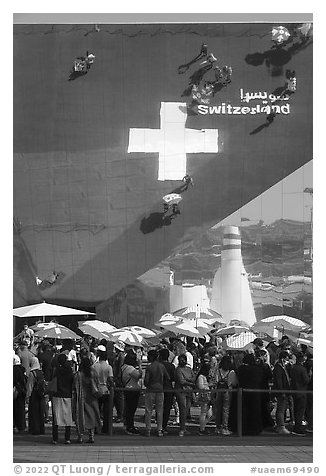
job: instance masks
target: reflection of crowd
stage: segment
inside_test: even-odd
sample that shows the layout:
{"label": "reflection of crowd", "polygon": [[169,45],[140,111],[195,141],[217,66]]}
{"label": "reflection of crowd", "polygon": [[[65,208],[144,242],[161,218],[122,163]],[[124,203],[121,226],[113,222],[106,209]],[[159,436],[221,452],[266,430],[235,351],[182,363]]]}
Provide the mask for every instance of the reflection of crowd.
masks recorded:
{"label": "reflection of crowd", "polygon": [[[225,436],[237,431],[237,392],[231,391],[242,387],[242,430],[244,435],[256,435],[269,428],[283,435],[293,433],[301,436],[312,431],[312,393],[305,393],[312,388],[312,375],[313,359],[312,354],[304,344],[296,345],[285,336],[277,343],[271,341],[268,345],[256,337],[251,349],[245,351],[225,351],[221,339],[212,336],[209,342],[187,340],[183,341],[177,338],[164,339],[155,347],[147,351],[119,343],[96,341],[87,335],[76,348],[72,340],[63,341],[61,346],[53,346],[48,339],[29,347],[25,340],[15,345],[13,366],[14,402],[14,431],[26,431],[26,412],[29,434],[45,434],[45,423],[52,421],[52,444],[58,443],[59,428],[64,427],[64,437],[67,444],[71,443],[71,427],[76,427],[77,442],[82,443],[84,433],[88,436],[87,442],[92,444],[96,433],[109,433],[110,403],[110,394],[114,388],[115,423],[124,422],[126,434],[137,435],[141,432],[135,425],[135,417],[138,406],[144,406],[145,436],[151,436],[153,412],[155,407],[156,435],[161,436],[168,434],[171,411],[175,414],[175,423],[179,428],[179,437],[189,434],[187,423],[192,420],[193,406],[199,407],[199,422],[198,435],[207,435],[212,424],[215,428],[214,434]],[[278,391],[270,394],[270,388]],[[55,381],[55,389],[50,391]]]}

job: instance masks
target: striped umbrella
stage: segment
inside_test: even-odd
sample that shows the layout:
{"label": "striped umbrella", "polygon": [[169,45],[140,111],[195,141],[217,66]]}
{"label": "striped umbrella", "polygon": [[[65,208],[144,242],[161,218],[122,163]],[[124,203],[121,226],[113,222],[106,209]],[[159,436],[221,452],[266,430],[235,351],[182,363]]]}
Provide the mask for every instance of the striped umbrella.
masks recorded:
{"label": "striped umbrella", "polygon": [[140,326],[136,326],[136,325],[134,326],[129,326],[121,328],[121,329],[128,330],[137,334],[145,338],[148,337],[155,337],[156,335],[157,334],[153,331],[149,329]]}
{"label": "striped umbrella", "polygon": [[231,336],[227,338],[226,339],[222,345],[227,350],[245,350],[251,347],[252,342],[253,342],[256,337],[255,333],[249,332],[241,332],[240,334],[236,334]]}
{"label": "striped umbrella", "polygon": [[284,315],[279,315],[277,316],[271,316],[260,320],[259,322],[264,324],[268,324],[268,323],[276,327],[281,327],[285,329],[292,330],[304,329],[309,328],[309,325],[301,320],[290,316]]}
{"label": "striped umbrella", "polygon": [[144,342],[144,338],[140,335],[127,329],[121,328],[110,332],[104,331],[102,333],[104,337],[109,339],[110,340],[115,342],[120,341],[131,346],[143,346]]}
{"label": "striped umbrella", "polygon": [[207,330],[200,328],[196,327],[194,320],[181,320],[180,318],[179,322],[174,323],[170,322],[161,323],[161,327],[167,330],[169,330],[181,335],[192,337],[202,337],[210,331],[211,327],[206,324]]}
{"label": "striped umbrella", "polygon": [[90,320],[86,321],[79,321],[78,323],[78,327],[85,335],[89,335],[97,339],[103,339],[103,335],[102,332],[105,331],[110,332],[117,329],[116,327],[112,325],[107,322],[105,322],[98,320]]}
{"label": "striped umbrella", "polygon": [[207,323],[212,325],[217,322],[224,323],[224,321],[221,315],[215,311],[206,307],[202,307],[198,305],[183,308],[178,310],[173,313],[174,316],[179,317],[183,319],[193,319],[200,320]]}
{"label": "striped umbrella", "polygon": [[230,326],[224,327],[214,332],[214,335],[218,336],[227,335],[238,334],[242,332],[246,332],[249,331],[249,328],[244,326],[240,326],[232,325],[234,326]]}
{"label": "striped umbrella", "polygon": [[60,325],[56,323],[50,323],[49,326],[34,333],[38,337],[44,338],[65,339],[70,339],[79,340],[82,338],[81,337],[67,327]]}

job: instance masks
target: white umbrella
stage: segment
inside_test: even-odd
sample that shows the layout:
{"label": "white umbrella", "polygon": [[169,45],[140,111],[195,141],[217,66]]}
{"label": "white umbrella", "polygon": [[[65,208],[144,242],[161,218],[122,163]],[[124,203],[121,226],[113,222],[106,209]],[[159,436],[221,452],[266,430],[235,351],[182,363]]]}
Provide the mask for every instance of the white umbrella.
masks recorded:
{"label": "white umbrella", "polygon": [[244,326],[238,326],[234,325],[232,326],[228,326],[220,329],[215,332],[214,331],[214,335],[220,336],[225,335],[240,334],[238,333],[249,331],[249,328],[248,328]]}
{"label": "white umbrella", "polygon": [[163,197],[163,201],[167,204],[170,205],[177,204],[182,200],[182,196],[180,194],[172,193],[170,194],[168,194]]}
{"label": "white umbrella", "polygon": [[279,44],[280,44],[286,41],[290,36],[288,29],[282,26],[276,26],[278,27],[273,27],[272,32],[272,40]]}
{"label": "white umbrella", "polygon": [[224,323],[223,319],[221,315],[215,311],[206,307],[202,307],[198,305],[186,307],[178,310],[173,313],[174,316],[179,317],[183,319],[193,319],[200,320],[207,323],[212,325],[216,322]]}
{"label": "white umbrella", "polygon": [[156,336],[156,333],[153,331],[149,329],[139,326],[127,326],[120,329],[128,330],[137,334],[138,334],[143,337],[152,337]]}
{"label": "white umbrella", "polygon": [[110,332],[117,329],[116,327],[106,322],[98,320],[89,320],[85,321],[79,321],[78,323],[78,327],[83,333],[91,336],[97,339],[102,339],[103,337],[102,332],[105,331]]}
{"label": "white umbrella", "polygon": [[251,344],[257,336],[254,333],[250,332],[241,332],[240,334],[236,334],[229,337],[228,337],[222,345],[228,350],[244,350],[251,347]]}
{"label": "white umbrella", "polygon": [[13,309],[13,315],[19,317],[23,317],[27,318],[32,317],[60,316],[67,315],[90,315],[95,313],[83,311],[77,309],[56,305],[50,304],[43,301],[42,303],[25,306]]}
{"label": "white umbrella", "polygon": [[190,320],[178,320],[180,321],[175,323],[171,322],[166,322],[161,323],[161,327],[162,327],[167,330],[169,330],[182,335],[192,337],[202,337],[212,328],[210,327],[206,330],[196,327],[195,323]]}
{"label": "white umbrella", "polygon": [[277,327],[281,327],[285,329],[291,330],[295,330],[304,329],[309,327],[309,325],[301,320],[290,316],[284,315],[279,315],[277,316],[272,316],[262,319],[261,319],[260,323],[268,324],[269,323],[274,326]]}
{"label": "white umbrella", "polygon": [[164,323],[175,323],[180,321],[180,318],[170,313],[165,313],[165,314],[161,316],[161,318],[154,324],[157,326],[162,327],[161,324]]}
{"label": "white umbrella", "polygon": [[36,332],[35,333],[36,336],[45,338],[68,339],[73,339],[77,340],[81,339],[81,337],[67,327],[60,325],[56,323],[49,323],[49,326]]}
{"label": "white umbrella", "polygon": [[121,341],[125,343],[126,344],[133,346],[142,346],[144,343],[144,338],[140,335],[127,329],[120,328],[110,332],[103,331],[103,336],[113,341]]}

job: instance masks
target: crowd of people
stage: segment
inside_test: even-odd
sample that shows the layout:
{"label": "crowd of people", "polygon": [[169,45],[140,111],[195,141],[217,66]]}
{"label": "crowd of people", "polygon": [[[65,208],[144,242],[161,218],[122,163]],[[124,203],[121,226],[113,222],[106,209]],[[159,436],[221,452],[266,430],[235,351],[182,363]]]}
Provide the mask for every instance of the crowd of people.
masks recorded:
{"label": "crowd of people", "polygon": [[[71,429],[75,426],[78,443],[82,443],[85,434],[89,443],[93,443],[96,434],[109,433],[110,412],[115,411],[115,423],[124,423],[127,435],[139,435],[142,431],[134,424],[137,408],[144,408],[145,436],[155,435],[162,437],[172,431],[169,425],[173,411],[180,438],[188,434],[195,426],[197,435],[215,434],[227,436],[237,431],[237,389],[242,387],[242,431],[244,435],[258,435],[264,430],[269,429],[283,435],[290,434],[303,435],[313,431],[313,404],[312,397],[313,373],[313,352],[304,345],[296,344],[285,335],[279,342],[272,341],[268,344],[258,337],[254,340],[251,348],[245,351],[226,351],[219,337],[210,336],[210,341],[181,338],[162,339],[158,345],[146,348],[134,347],[118,342],[98,341],[86,335],[77,346],[73,340],[66,340],[56,345],[47,338],[38,343],[31,335],[28,341],[28,327],[22,339],[14,344],[13,371],[14,401],[13,406],[13,424],[15,433],[27,431],[34,435],[45,434],[45,423],[52,423],[52,444],[58,444],[59,428],[63,426],[65,443],[71,444]],[[200,410],[198,425],[186,425],[193,421],[194,407]]]}

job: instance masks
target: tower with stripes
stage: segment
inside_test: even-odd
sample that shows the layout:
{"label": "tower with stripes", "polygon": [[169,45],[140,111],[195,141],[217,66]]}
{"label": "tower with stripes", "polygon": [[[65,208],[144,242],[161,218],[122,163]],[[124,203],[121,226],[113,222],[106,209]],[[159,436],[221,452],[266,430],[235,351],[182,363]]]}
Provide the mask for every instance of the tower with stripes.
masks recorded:
{"label": "tower with stripes", "polygon": [[223,239],[223,244],[221,256],[221,266],[216,273],[213,282],[210,305],[210,308],[220,313],[227,324],[234,319],[243,320],[252,325],[256,320],[247,274],[244,267],[241,252],[241,237],[239,227],[235,226],[226,226],[224,230]]}

